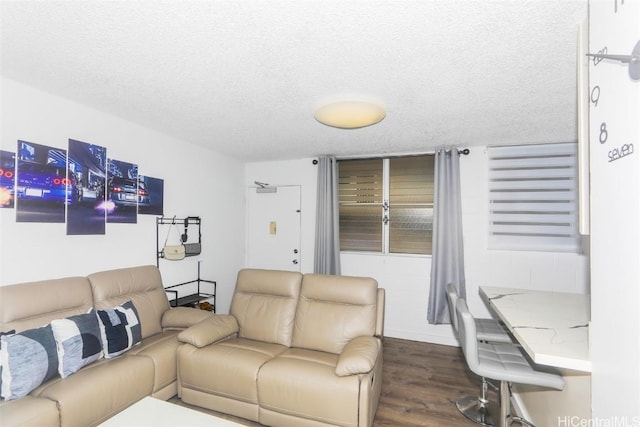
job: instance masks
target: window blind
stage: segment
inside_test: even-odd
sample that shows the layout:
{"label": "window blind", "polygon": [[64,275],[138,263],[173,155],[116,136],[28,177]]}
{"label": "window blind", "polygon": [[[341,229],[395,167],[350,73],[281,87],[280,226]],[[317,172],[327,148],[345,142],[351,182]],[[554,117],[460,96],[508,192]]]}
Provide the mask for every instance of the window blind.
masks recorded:
{"label": "window blind", "polygon": [[366,159],[362,160],[339,161],[339,202],[360,204],[367,203],[382,203],[383,197],[383,164],[382,159]]}
{"label": "window blind", "polygon": [[489,249],[501,249],[564,252],[576,252],[579,246],[577,199],[577,143],[530,145],[494,147],[488,147],[489,179]]}
{"label": "window blind", "polygon": [[339,161],[339,188],[340,242],[341,250],[382,251],[383,244],[382,221],[383,186],[383,159],[366,159],[362,160]]}
{"label": "window blind", "polygon": [[388,158],[342,160],[338,161],[339,177],[340,245],[342,251],[358,251],[384,253],[423,254],[431,254],[431,246],[433,223],[433,189],[434,155],[417,155]]}
{"label": "window blind", "polygon": [[390,158],[389,197],[390,206],[389,215],[389,253],[431,254],[433,222],[433,193],[434,171],[434,155],[430,155]]}

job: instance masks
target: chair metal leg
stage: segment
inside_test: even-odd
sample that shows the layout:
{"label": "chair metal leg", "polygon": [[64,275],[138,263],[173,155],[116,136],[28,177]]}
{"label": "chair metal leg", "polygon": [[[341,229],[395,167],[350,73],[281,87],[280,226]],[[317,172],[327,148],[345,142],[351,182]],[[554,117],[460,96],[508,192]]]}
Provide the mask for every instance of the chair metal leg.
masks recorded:
{"label": "chair metal leg", "polygon": [[506,427],[511,426],[514,421],[522,425],[532,427],[536,427],[534,424],[523,418],[518,416],[511,416],[511,402],[510,404],[511,393],[510,384],[506,381],[500,381],[500,414],[499,427]]}
{"label": "chair metal leg", "polygon": [[500,381],[500,410],[499,427],[505,427],[510,426],[511,422],[510,417],[510,408],[511,410],[510,401],[510,392],[509,385],[507,381]]}
{"label": "chair metal leg", "polygon": [[498,413],[497,403],[489,402],[487,395],[488,383],[484,377],[482,380],[482,393],[480,397],[470,396],[464,396],[456,401],[456,405],[459,411],[468,419],[478,424],[486,426],[496,426],[496,416]]}

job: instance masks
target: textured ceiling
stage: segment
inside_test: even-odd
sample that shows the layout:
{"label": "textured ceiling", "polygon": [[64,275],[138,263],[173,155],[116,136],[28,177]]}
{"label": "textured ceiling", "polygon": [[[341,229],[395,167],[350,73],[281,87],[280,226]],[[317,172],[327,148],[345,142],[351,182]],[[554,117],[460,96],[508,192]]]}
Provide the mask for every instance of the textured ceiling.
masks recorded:
{"label": "textured ceiling", "polygon": [[[117,1],[1,1],[1,75],[246,161],[311,157],[323,154],[343,156],[424,152],[443,145],[464,146],[569,141],[577,139],[575,66],[578,24],[587,17],[587,0],[441,0],[401,1],[351,0]],[[346,97],[375,100],[387,108],[386,118],[375,126],[353,130],[342,130],[324,126],[314,120],[314,110],[325,102]]]}

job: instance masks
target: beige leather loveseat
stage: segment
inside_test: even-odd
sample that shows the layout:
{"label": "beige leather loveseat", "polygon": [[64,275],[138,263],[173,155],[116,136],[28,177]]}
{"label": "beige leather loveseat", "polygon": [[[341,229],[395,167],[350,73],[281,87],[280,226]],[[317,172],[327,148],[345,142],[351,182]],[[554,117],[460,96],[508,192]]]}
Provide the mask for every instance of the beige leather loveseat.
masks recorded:
{"label": "beige leather loveseat", "polygon": [[[94,273],[87,277],[73,277],[20,284],[0,287],[0,332],[15,331],[16,335],[63,319],[85,314],[92,308],[96,310],[107,310],[131,301],[137,311],[138,319],[135,323],[142,341],[121,355],[108,359],[102,358],[83,367],[63,379],[58,375],[34,389],[26,396],[2,402],[0,408],[0,423],[1,427],[18,426],[93,426],[109,418],[144,397],[150,395],[163,399],[174,396],[177,391],[176,357],[178,345],[177,336],[180,331],[213,315],[205,311],[188,308],[170,308],[158,269],[154,266],[143,266]],[[11,357],[24,361],[31,356],[18,354]],[[27,364],[25,370],[36,371]],[[3,372],[3,382],[6,377],[7,372]]]}
{"label": "beige leather loveseat", "polygon": [[178,348],[178,393],[184,402],[256,421],[269,426],[370,426],[374,419],[382,384],[382,348],[384,293],[373,279],[338,276],[304,275],[293,272],[245,269],[239,272],[229,315],[216,315],[180,333],[177,339],[184,344]]}

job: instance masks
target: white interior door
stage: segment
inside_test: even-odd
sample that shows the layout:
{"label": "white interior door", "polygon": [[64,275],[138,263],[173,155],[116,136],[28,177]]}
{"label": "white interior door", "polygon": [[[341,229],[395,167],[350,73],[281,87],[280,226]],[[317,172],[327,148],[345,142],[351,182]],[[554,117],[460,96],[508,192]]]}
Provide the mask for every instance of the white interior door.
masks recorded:
{"label": "white interior door", "polygon": [[268,187],[272,192],[258,192],[255,187],[248,187],[247,220],[247,267],[296,271],[300,271],[300,186]]}

